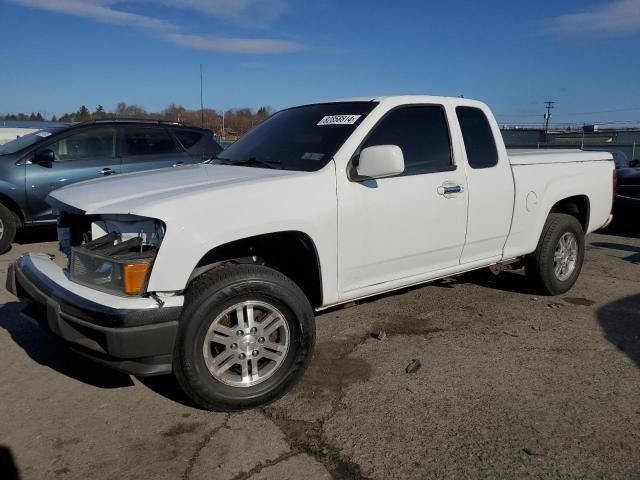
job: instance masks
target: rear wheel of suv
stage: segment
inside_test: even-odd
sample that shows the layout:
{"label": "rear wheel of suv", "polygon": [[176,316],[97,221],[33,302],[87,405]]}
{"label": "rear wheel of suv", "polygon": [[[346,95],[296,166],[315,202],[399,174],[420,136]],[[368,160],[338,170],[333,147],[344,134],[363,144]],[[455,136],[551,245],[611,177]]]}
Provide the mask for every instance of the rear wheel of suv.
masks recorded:
{"label": "rear wheel of suv", "polygon": [[17,227],[16,216],[11,210],[7,209],[4,205],[0,204],[0,254],[6,252],[9,248],[15,237]]}
{"label": "rear wheel of suv", "polygon": [[526,274],[543,293],[557,295],[567,292],[576,282],[583,264],[585,245],[584,233],[581,225],[577,219],[571,215],[554,213],[549,215],[545,224],[535,252],[526,259]]}
{"label": "rear wheel of suv", "polygon": [[188,291],[177,337],[173,363],[174,374],[186,394],[201,407],[212,410],[229,411],[251,408],[273,401],[286,393],[302,375],[310,360],[315,342],[315,328],[313,310],[304,293],[289,278],[270,268],[250,265],[231,265],[209,272],[196,281]]}

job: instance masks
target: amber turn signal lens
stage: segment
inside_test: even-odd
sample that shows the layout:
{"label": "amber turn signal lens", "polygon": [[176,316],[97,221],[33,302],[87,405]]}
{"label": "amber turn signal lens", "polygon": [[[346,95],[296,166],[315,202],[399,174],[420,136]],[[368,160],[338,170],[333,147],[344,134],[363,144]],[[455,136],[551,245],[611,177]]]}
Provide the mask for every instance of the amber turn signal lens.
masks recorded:
{"label": "amber turn signal lens", "polygon": [[132,264],[125,264],[123,267],[123,289],[126,294],[138,294],[142,293],[147,275],[150,267],[150,263],[134,263]]}

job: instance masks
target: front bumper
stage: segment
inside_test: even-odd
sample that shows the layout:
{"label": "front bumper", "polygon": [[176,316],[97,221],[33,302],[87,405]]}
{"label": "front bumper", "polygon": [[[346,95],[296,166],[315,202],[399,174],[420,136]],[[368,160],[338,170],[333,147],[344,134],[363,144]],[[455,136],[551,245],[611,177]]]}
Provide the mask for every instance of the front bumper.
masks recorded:
{"label": "front bumper", "polygon": [[154,299],[141,297],[127,298],[101,292],[71,282],[63,269],[54,263],[47,254],[26,254],[8,268],[7,289],[26,303],[22,316],[36,321],[42,327],[69,342],[75,350],[97,362],[117,370],[134,375],[157,375],[171,372],[171,359],[183,300],[181,296],[168,297],[164,305],[160,307]]}

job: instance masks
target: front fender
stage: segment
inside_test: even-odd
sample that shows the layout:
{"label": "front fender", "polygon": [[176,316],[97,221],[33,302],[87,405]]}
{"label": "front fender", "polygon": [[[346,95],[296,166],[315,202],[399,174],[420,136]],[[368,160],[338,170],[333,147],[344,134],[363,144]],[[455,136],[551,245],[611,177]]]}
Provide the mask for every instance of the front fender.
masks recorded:
{"label": "front fender", "polygon": [[324,303],[333,301],[337,291],[337,206],[334,168],[327,168],[313,174],[297,177],[295,181],[268,182],[248,188],[229,189],[178,205],[166,204],[144,213],[149,217],[162,219],[166,226],[166,233],[158,253],[149,282],[148,290],[158,292],[181,291],[186,288],[192,273],[201,259],[213,248],[232,242],[260,235],[290,231],[303,233],[312,240],[316,248],[322,274],[322,288],[325,293]]}

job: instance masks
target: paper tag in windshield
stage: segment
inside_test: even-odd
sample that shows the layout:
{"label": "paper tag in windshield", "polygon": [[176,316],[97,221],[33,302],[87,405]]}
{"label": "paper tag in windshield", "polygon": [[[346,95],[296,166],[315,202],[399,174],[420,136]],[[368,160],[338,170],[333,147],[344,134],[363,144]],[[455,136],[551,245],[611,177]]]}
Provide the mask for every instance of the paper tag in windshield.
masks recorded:
{"label": "paper tag in windshield", "polygon": [[301,158],[304,160],[313,160],[318,161],[323,159],[324,155],[323,153],[318,153],[306,152]]}
{"label": "paper tag in windshield", "polygon": [[362,115],[332,115],[330,116],[325,116],[319,121],[317,125],[351,125],[355,123]]}
{"label": "paper tag in windshield", "polygon": [[36,132],[36,135],[40,137],[45,138],[51,135],[51,133],[46,131],[39,131],[41,132]]}

